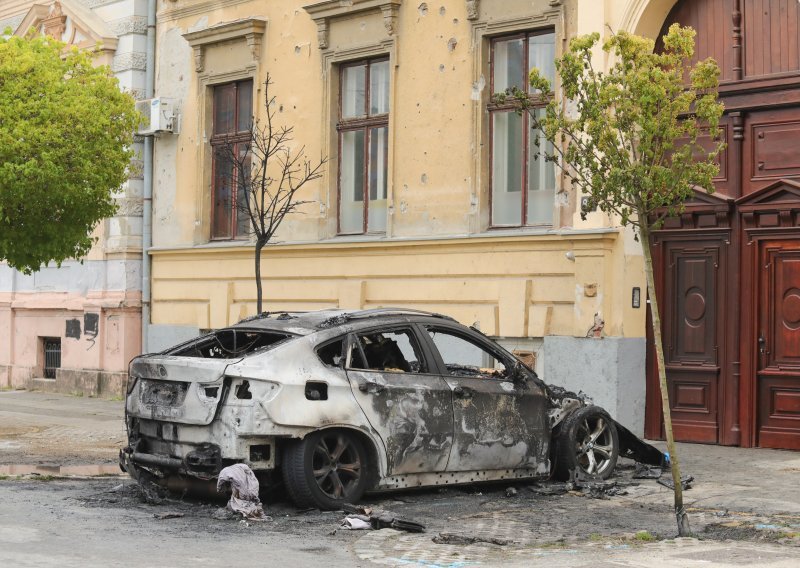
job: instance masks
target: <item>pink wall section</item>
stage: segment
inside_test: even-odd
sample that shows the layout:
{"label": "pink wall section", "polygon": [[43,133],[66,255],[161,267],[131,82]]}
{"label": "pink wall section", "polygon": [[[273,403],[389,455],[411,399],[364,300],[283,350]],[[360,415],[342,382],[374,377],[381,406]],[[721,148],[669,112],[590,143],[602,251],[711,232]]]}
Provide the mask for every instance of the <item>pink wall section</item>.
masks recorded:
{"label": "pink wall section", "polygon": [[[26,387],[31,378],[41,378],[44,359],[42,337],[61,337],[61,368],[66,369],[114,372],[126,372],[129,361],[141,351],[141,293],[110,292],[90,293],[86,296],[66,293],[32,293],[0,294],[0,387]],[[84,317],[86,313],[98,315],[97,333],[86,333]],[[72,335],[76,335],[78,324],[81,328],[78,337],[67,337],[67,323],[71,319]]]}

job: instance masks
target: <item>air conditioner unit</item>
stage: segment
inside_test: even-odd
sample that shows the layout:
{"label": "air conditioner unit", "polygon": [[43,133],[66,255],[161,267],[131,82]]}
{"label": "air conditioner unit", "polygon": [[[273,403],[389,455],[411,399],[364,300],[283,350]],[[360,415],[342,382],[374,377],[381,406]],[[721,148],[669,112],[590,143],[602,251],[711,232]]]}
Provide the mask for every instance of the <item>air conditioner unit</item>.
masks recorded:
{"label": "air conditioner unit", "polygon": [[144,136],[167,132],[171,133],[175,132],[176,120],[175,104],[172,99],[159,98],[145,99],[136,102],[136,109],[142,116],[142,122],[139,127],[137,134]]}

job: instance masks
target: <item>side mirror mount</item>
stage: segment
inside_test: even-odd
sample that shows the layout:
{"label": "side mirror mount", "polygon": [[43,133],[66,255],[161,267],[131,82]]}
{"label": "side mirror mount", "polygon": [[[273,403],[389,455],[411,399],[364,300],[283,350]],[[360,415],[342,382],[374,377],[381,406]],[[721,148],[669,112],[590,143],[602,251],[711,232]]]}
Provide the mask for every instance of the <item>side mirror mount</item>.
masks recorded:
{"label": "side mirror mount", "polygon": [[514,384],[523,384],[527,379],[527,374],[524,367],[520,361],[515,361],[511,369],[510,373],[510,377]]}

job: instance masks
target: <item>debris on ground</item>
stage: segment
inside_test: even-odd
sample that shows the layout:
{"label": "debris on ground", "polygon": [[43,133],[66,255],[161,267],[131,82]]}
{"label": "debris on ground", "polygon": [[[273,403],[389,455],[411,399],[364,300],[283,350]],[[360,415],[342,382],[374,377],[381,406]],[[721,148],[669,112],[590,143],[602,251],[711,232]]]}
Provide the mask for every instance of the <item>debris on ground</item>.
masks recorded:
{"label": "debris on ground", "polygon": [[528,486],[529,490],[536,494],[544,496],[553,496],[566,494],[569,490],[566,483],[556,482],[553,483],[535,484]]}
{"label": "debris on ground", "polygon": [[512,487],[508,487],[505,492],[506,497],[512,497],[517,496],[518,492],[516,488]]}
{"label": "debris on ground", "polygon": [[231,510],[226,507],[222,508],[218,508],[212,515],[212,518],[216,520],[221,520],[225,521],[234,520],[241,518],[239,514]]}
{"label": "debris on ground", "polygon": [[[687,490],[691,488],[691,484],[694,480],[694,476],[686,474],[681,476],[681,486],[683,490]],[[674,490],[675,486],[672,477],[662,477],[657,479],[657,482],[663,486]]]}
{"label": "debris on ground", "polygon": [[495,538],[479,536],[469,536],[450,533],[439,533],[438,535],[433,537],[432,541],[437,544],[469,545],[479,543],[485,543],[503,546],[514,543],[514,541],[507,539]]}
{"label": "debris on ground", "polygon": [[139,494],[139,500],[149,505],[160,505],[167,501],[167,490],[157,484],[152,480],[148,478],[140,478],[136,487]]}
{"label": "debris on ground", "polygon": [[377,530],[387,528],[411,532],[425,532],[425,526],[419,523],[402,518],[390,511],[375,510],[368,507],[357,506],[349,504],[344,504],[342,509],[349,514],[340,522],[340,527],[349,530],[362,530],[373,529]]}
{"label": "debris on ground", "polygon": [[372,508],[346,503],[342,505],[342,510],[347,513],[355,515],[364,515],[368,516],[372,513],[373,509]]}
{"label": "debris on ground", "polygon": [[393,513],[386,511],[381,511],[371,515],[370,520],[373,528],[377,529],[388,528],[411,532],[425,532],[425,525],[402,518]]}
{"label": "debris on ground", "polygon": [[616,481],[575,481],[573,484],[575,489],[585,496],[596,499],[607,499],[611,496],[617,496],[628,495],[627,491],[620,487]]}
{"label": "debris on ground", "polygon": [[259,496],[259,483],[250,467],[242,463],[238,463],[222,469],[218,477],[217,486],[217,491],[221,493],[230,490],[231,496],[226,507],[248,520],[259,521],[273,520],[265,514]]}
{"label": "debris on ground", "polygon": [[163,513],[156,513],[153,515],[155,519],[164,520],[184,517],[185,515],[184,513],[172,512],[167,512]]}
{"label": "debris on ground", "polygon": [[341,528],[349,530],[370,530],[373,528],[369,517],[364,515],[357,515],[351,514],[344,518],[340,523]]}
{"label": "debris on ground", "polygon": [[632,476],[633,479],[659,479],[662,474],[662,468],[646,465],[648,464],[637,463],[634,472]]}

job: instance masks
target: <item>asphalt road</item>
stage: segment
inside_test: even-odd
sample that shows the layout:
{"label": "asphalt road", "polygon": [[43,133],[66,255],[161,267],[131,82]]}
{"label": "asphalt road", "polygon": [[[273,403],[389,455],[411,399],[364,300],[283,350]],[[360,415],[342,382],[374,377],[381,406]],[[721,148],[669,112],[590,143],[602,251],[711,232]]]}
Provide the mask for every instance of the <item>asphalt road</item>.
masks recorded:
{"label": "asphalt road", "polygon": [[[299,511],[283,500],[280,486],[262,496],[272,521],[259,524],[217,519],[214,515],[224,503],[176,495],[155,504],[146,501],[133,481],[121,476],[66,480],[47,474],[85,466],[114,468],[117,450],[123,444],[122,403],[38,393],[0,391],[0,566],[84,566],[271,566],[415,566],[459,568],[472,565],[573,567],[666,566],[694,567],[747,565],[777,568],[800,566],[800,495],[797,491],[800,453],[680,444],[684,471],[695,476],[694,486],[685,493],[695,539],[675,539],[675,523],[671,508],[671,492],[652,480],[632,480],[632,463],[626,462],[615,478],[624,494],[598,499],[579,492],[547,495],[525,483],[456,487],[367,495],[366,503],[427,525],[425,534],[413,534],[387,530],[360,532],[340,530],[341,512]],[[498,543],[438,544],[431,539],[441,533],[495,539]],[[19,475],[23,464],[39,465],[44,475]],[[159,519],[165,513],[179,513],[175,518]]]}

